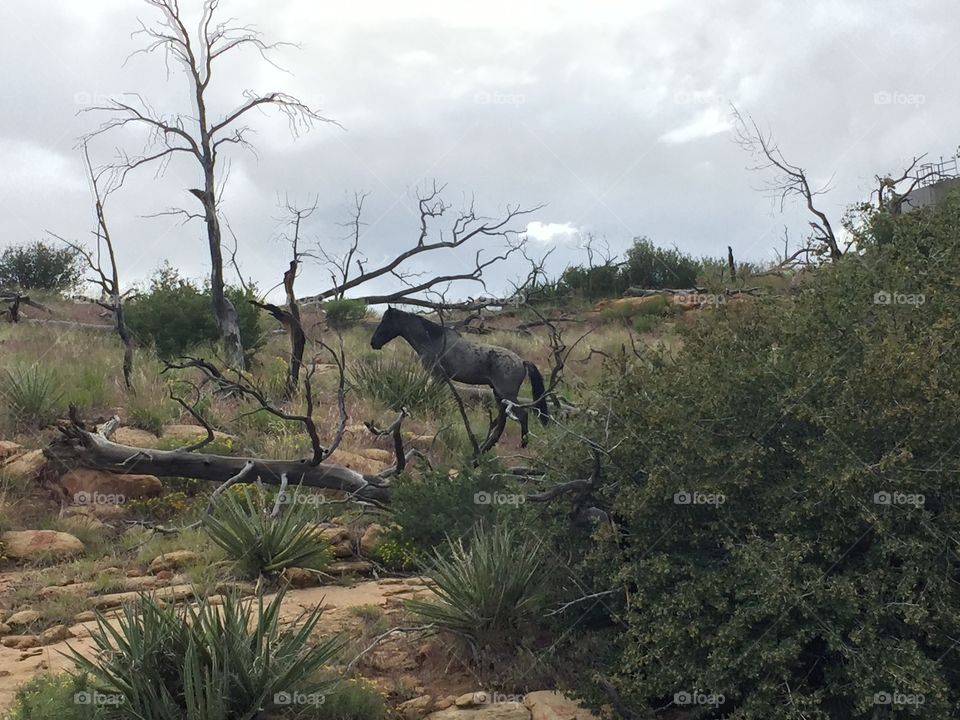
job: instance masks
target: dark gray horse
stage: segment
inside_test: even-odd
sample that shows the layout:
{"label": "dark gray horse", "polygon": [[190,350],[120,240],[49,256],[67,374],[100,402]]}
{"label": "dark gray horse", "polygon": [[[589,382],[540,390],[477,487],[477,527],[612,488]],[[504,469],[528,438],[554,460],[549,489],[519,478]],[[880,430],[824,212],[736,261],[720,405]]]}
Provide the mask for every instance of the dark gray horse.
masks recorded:
{"label": "dark gray horse", "polygon": [[[518,393],[525,376],[529,376],[540,421],[546,426],[548,419],[548,408],[542,375],[533,363],[522,359],[515,353],[503,347],[480,344],[466,340],[455,331],[414,314],[388,307],[371,339],[371,346],[378,350],[398,336],[403,337],[416,352],[427,369],[438,376],[473,385],[487,385],[491,387],[500,408],[504,399],[517,404]],[[522,444],[526,444],[528,428],[526,409],[512,408],[521,425]]]}

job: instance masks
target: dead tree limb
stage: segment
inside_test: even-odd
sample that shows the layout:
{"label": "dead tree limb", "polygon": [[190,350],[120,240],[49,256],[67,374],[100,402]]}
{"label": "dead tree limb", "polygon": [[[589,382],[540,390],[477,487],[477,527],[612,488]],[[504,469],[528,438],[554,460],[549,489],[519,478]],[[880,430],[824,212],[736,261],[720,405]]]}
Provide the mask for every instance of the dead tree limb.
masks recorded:
{"label": "dead tree limb", "polygon": [[108,114],[109,118],[87,135],[86,139],[114,131],[140,129],[147,135],[143,153],[132,156],[122,153],[113,168],[121,185],[128,173],[142,166],[153,165],[161,174],[173,158],[183,156],[195,162],[203,178],[202,188],[186,188],[200,203],[202,212],[174,210],[188,220],[201,219],[205,225],[211,264],[211,294],[216,324],[229,366],[234,369],[243,368],[244,356],[236,309],[225,294],[220,207],[224,178],[218,176],[219,155],[231,146],[252,150],[248,137],[252,129],[244,123],[252,112],[273,108],[286,116],[292,134],[296,135],[318,123],[332,122],[295,97],[281,92],[259,94],[247,90],[240,104],[218,116],[211,107],[211,84],[221,60],[235,50],[252,49],[272,65],[269,54],[283,44],[266,42],[256,30],[231,19],[216,21],[220,0],[204,0],[200,23],[196,33],[189,30],[177,0],[145,0],[148,5],[159,12],[158,21],[148,24],[141,22],[137,34],[145,37],[145,46],[136,53],[151,54],[158,50],[183,69],[193,109],[193,113],[164,115],[140,95],[130,94],[85,109]]}

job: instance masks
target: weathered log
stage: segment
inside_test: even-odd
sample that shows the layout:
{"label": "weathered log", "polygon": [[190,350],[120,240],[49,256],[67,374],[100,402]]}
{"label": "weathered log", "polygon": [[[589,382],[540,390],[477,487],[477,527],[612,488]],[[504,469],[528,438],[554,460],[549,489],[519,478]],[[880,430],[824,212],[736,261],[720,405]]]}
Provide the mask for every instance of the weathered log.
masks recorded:
{"label": "weathered log", "polygon": [[272,485],[281,485],[281,476],[286,475],[290,484],[348,492],[357,499],[380,503],[388,501],[391,489],[389,481],[376,475],[365,474],[337,464],[312,465],[306,460],[281,460],[226,456],[171,450],[145,449],[114,443],[102,435],[88,431],[76,425],[62,425],[60,437],[52,442],[44,451],[45,457],[64,468],[82,466],[117,473],[134,473],[149,474],[161,477],[183,477],[223,483],[240,473],[248,463],[252,463],[252,471],[245,473],[244,482],[261,482]]}

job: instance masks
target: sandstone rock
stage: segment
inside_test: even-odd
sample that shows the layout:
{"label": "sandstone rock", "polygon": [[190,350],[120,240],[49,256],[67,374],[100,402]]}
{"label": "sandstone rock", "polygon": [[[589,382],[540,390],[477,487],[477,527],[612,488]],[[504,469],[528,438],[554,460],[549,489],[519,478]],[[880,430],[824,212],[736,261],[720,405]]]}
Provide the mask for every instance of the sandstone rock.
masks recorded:
{"label": "sandstone rock", "polygon": [[[207,434],[206,429],[198,425],[174,424],[163,426],[162,435],[163,439],[178,441],[185,445],[194,443],[206,438]],[[214,431],[214,440],[220,442],[234,441],[234,436],[218,431]]]}
{"label": "sandstone rock", "polygon": [[320,576],[316,572],[301,568],[291,567],[284,569],[281,575],[292,587],[299,588],[313,587],[322,584]]}
{"label": "sandstone rock", "polygon": [[423,695],[406,701],[400,704],[397,708],[401,715],[407,720],[422,720],[431,708],[434,699],[429,695]]}
{"label": "sandstone rock", "polygon": [[8,635],[12,632],[10,626],[5,623],[0,622],[0,636]]}
{"label": "sandstone rock", "polygon": [[352,574],[367,574],[372,571],[372,567],[371,563],[361,560],[348,560],[329,564],[326,569],[327,574],[342,576]]}
{"label": "sandstone rock", "polygon": [[527,694],[524,698],[523,703],[531,712],[531,720],[596,720],[595,716],[589,711],[583,708],[576,702],[555,691],[536,691]]}
{"label": "sandstone rock", "polygon": [[87,610],[89,611],[83,611],[75,615],[73,619],[75,623],[80,623],[91,622],[96,619],[96,612]]}
{"label": "sandstone rock", "polygon": [[120,474],[85,468],[77,468],[64,473],[59,480],[60,484],[78,505],[110,504],[110,505],[121,504],[126,500],[160,496],[163,488],[161,481],[156,476],[129,473]]}
{"label": "sandstone rock", "polygon": [[[89,598],[88,602],[93,609],[113,608],[124,604],[138,602],[141,592],[120,592]],[[193,587],[189,585],[176,585],[159,588],[150,594],[156,599],[163,601],[180,601],[193,596]]]}
{"label": "sandstone rock", "polygon": [[8,648],[25,649],[32,648],[39,644],[39,640],[36,636],[26,635],[9,635],[0,638],[0,644]]}
{"label": "sandstone rock", "polygon": [[434,712],[427,716],[428,720],[531,720],[530,712],[522,703],[512,702],[504,702],[502,703],[493,703],[472,707],[459,707],[455,705],[444,710]]}
{"label": "sandstone rock", "polygon": [[157,446],[159,438],[151,432],[138,428],[126,426],[121,426],[114,431],[111,440],[119,444],[142,448],[152,448]]}
{"label": "sandstone rock", "polygon": [[32,624],[40,620],[42,617],[41,613],[32,609],[27,609],[15,613],[6,619],[6,624],[12,627],[20,627]]}
{"label": "sandstone rock", "polygon": [[365,448],[358,453],[363,456],[376,461],[384,465],[389,465],[395,462],[395,453],[381,448]]}
{"label": "sandstone rock", "polygon": [[74,536],[68,533],[49,530],[6,531],[0,537],[6,555],[12,559],[21,560],[33,560],[47,558],[66,558],[84,554],[85,548],[82,542]]}
{"label": "sandstone rock", "polygon": [[318,526],[316,532],[320,537],[328,542],[332,545],[336,545],[344,541],[349,541],[349,530],[344,527],[335,525],[328,527]]}
{"label": "sandstone rock", "polygon": [[12,480],[26,482],[36,479],[47,464],[42,450],[32,450],[14,456],[6,461],[0,468],[5,476]]}
{"label": "sandstone rock", "polygon": [[174,576],[173,572],[169,570],[161,570],[157,572],[156,571],[155,576],[158,580],[167,581],[171,580]]}
{"label": "sandstone rock", "polygon": [[4,462],[18,454],[23,452],[23,447],[14,442],[10,441],[0,440],[0,463]]}
{"label": "sandstone rock", "polygon": [[454,703],[458,708],[473,707],[487,704],[489,696],[487,692],[483,691],[476,691],[463,694],[455,699]]}
{"label": "sandstone rock", "polygon": [[353,452],[338,449],[330,461],[337,464],[342,465],[357,472],[365,474],[376,474],[383,470],[384,464],[380,462]]}
{"label": "sandstone rock", "polygon": [[434,710],[444,710],[451,707],[455,705],[456,697],[452,695],[448,695],[443,698],[436,701],[434,705]]}
{"label": "sandstone rock", "polygon": [[63,524],[67,529],[80,531],[93,530],[101,530],[107,527],[99,518],[91,514],[76,514],[63,517]]}
{"label": "sandstone rock", "polygon": [[366,528],[360,541],[360,547],[362,555],[372,555],[383,539],[384,529],[381,525],[374,523]]}
{"label": "sandstone rock", "polygon": [[55,625],[40,633],[39,640],[42,645],[56,644],[74,636],[71,632],[65,625]]}
{"label": "sandstone rock", "polygon": [[176,570],[190,564],[196,563],[198,559],[197,554],[190,550],[176,550],[158,556],[149,564],[149,572],[154,573]]}

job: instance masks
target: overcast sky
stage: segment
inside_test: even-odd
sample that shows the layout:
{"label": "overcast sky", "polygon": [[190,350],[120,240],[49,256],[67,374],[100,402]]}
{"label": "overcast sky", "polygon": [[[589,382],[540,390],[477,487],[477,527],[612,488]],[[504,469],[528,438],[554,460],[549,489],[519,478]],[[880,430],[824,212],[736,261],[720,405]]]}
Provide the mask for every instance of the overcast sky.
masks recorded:
{"label": "overcast sky", "polygon": [[[781,215],[759,188],[763,178],[746,170],[751,161],[732,140],[730,102],[773,130],[787,158],[807,169],[813,182],[834,184],[823,205],[838,222],[844,207],[868,195],[875,175],[897,172],[914,154],[953,155],[958,144],[960,37],[956,0],[779,2],[750,0],[593,2],[356,0],[347,3],[310,0],[222,0],[221,15],[257,25],[267,39],[299,43],[272,56],[287,72],[276,70],[248,51],[223,61],[214,80],[213,113],[220,116],[242,101],[244,91],[289,91],[341,125],[321,125],[295,139],[277,114],[251,115],[258,153],[234,152],[222,210],[239,237],[241,268],[264,288],[276,284],[288,259],[278,235],[278,196],[320,205],[305,234],[333,253],[342,248],[353,192],[369,192],[362,249],[371,265],[416,240],[416,190],[435,179],[446,184],[452,211],[474,198],[477,211],[496,216],[508,204],[547,205],[518,225],[542,251],[556,246],[552,270],[582,259],[582,237],[591,232],[619,253],[639,234],[698,255],[722,255],[730,244],[740,259],[770,258],[786,223],[799,238],[806,220],[796,207]],[[107,97],[138,91],[163,113],[191,112],[183,74],[157,54],[126,58],[144,43],[130,32],[158,16],[139,0],[38,0],[0,5],[0,61],[6,69],[0,115],[2,246],[41,238],[47,230],[82,240],[93,226],[89,190],[76,146],[78,137],[96,127],[99,118],[78,111]],[[108,213],[126,283],[145,280],[165,259],[192,278],[209,272],[202,226],[147,215],[197,202],[184,189],[200,184],[192,166],[176,163],[160,178],[141,168],[111,200]],[[144,135],[125,131],[91,145],[94,162],[110,162],[118,149],[142,151]],[[473,256],[445,252],[413,269],[450,272]],[[324,270],[311,266],[298,282],[302,295],[326,288]],[[496,292],[523,269],[515,263],[490,279]],[[180,0],[184,9],[194,13],[201,0]]]}

